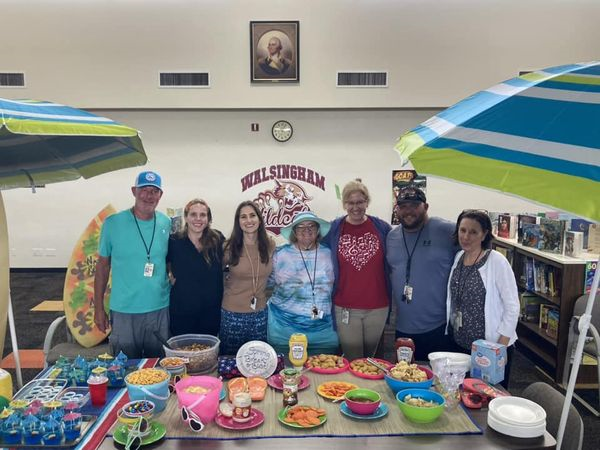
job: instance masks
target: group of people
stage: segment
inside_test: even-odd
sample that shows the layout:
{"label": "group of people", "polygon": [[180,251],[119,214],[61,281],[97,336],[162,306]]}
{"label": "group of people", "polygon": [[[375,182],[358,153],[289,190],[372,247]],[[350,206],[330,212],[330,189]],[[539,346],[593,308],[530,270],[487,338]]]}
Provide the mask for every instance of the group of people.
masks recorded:
{"label": "group of people", "polygon": [[509,263],[501,254],[491,249],[492,224],[485,210],[464,210],[455,224],[429,215],[425,193],[416,186],[403,187],[397,198],[396,213],[401,224],[393,230],[387,222],[366,213],[371,200],[368,189],[359,179],[347,183],[341,194],[345,215],[329,222],[308,211],[298,213],[280,233],[290,242],[278,248],[267,234],[261,212],[255,203],[246,200],[237,207],[230,238],[211,228],[212,217],[209,205],[201,199],[190,200],[184,210],[185,228],[177,235],[169,236],[170,220],[156,209],[162,194],[161,177],[153,172],[141,172],[132,188],[134,207],[109,217],[102,228],[94,289],[95,323],[103,331],[109,328],[109,318],[104,302],[110,272],[112,276],[110,297],[110,341],[114,349],[135,357],[162,355],[162,342],[172,335],[191,333],[219,335],[222,354],[234,354],[247,340],[267,340],[278,352],[287,352],[290,335],[297,332],[307,335],[309,354],[342,352],[349,359],[375,355],[394,300],[396,307],[396,337],[411,337],[416,345],[416,360],[426,360],[430,351],[470,351],[471,343],[480,338],[508,345],[510,363],[519,312],[519,301],[515,279]]}

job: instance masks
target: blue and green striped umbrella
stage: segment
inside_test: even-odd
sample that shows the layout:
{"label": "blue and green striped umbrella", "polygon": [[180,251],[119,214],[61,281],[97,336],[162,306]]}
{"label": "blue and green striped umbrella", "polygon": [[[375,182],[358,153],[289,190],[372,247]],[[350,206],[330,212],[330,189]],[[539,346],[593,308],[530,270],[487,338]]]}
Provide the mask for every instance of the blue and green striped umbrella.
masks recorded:
{"label": "blue and green striped umbrella", "polygon": [[403,160],[409,160],[419,174],[441,177],[508,193],[598,222],[600,221],[600,62],[555,67],[522,75],[475,94],[438,114],[402,136],[396,146]]}
{"label": "blue and green striped umbrella", "polygon": [[105,118],[70,107],[43,101],[0,99],[0,189],[26,187],[76,179],[80,177],[88,178],[104,173],[124,168],[146,164],[147,158],[138,131]]}

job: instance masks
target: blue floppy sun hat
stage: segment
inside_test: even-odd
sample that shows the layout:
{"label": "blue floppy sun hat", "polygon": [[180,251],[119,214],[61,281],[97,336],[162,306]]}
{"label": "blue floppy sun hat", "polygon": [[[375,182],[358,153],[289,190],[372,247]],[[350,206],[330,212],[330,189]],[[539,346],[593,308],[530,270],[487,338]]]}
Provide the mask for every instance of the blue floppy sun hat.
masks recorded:
{"label": "blue floppy sun hat", "polygon": [[330,228],[330,224],[329,222],[319,218],[311,211],[307,211],[296,214],[291,224],[285,227],[280,230],[281,235],[289,241],[292,233],[295,226],[301,223],[306,221],[310,221],[314,222],[318,224],[320,228],[319,232],[320,232],[321,237],[325,236],[328,232]]}

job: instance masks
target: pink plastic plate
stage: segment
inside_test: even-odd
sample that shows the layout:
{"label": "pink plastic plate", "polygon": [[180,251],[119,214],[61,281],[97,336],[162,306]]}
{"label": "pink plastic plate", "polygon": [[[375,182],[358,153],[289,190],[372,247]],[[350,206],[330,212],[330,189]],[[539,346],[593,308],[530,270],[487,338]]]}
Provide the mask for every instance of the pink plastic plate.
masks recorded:
{"label": "pink plastic plate", "polygon": [[310,370],[316,373],[323,374],[336,374],[344,372],[348,370],[349,368],[349,361],[345,358],[343,358],[343,364],[345,364],[341,367],[334,368],[330,369],[326,369],[317,367],[311,367]]}
{"label": "pink plastic plate", "polygon": [[[350,364],[349,370],[352,374],[358,377],[366,379],[384,379],[384,374],[382,373],[378,375],[365,374],[361,372],[354,370]],[[373,358],[375,361],[388,368],[388,369],[395,366],[388,361],[381,359]],[[352,361],[352,363],[358,361],[363,361],[367,358],[360,358]]]}
{"label": "pink plastic plate", "polygon": [[223,415],[219,413],[216,417],[215,421],[217,425],[221,427],[226,429],[237,430],[242,430],[251,429],[257,427],[263,423],[265,418],[263,413],[259,410],[255,408],[252,408],[251,413],[251,418],[248,422],[240,423],[235,421],[231,418]]}
{"label": "pink plastic plate", "polygon": [[[283,386],[280,374],[275,374],[267,379],[267,383],[273,388],[280,391],[283,390]],[[310,386],[310,380],[306,375],[302,375],[299,384],[298,389],[301,390],[305,389]]]}

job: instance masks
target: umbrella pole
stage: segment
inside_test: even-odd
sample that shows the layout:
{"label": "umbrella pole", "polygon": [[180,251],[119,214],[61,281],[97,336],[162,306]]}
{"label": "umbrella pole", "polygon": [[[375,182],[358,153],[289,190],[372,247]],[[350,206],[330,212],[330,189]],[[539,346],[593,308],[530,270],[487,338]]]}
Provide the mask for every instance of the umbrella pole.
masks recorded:
{"label": "umbrella pole", "polygon": [[578,324],[579,333],[572,370],[570,376],[566,392],[565,400],[562,411],[557,436],[557,444],[556,449],[560,450],[563,439],[567,421],[569,409],[571,404],[579,369],[581,363],[585,341],[591,320],[591,314],[598,287],[600,280],[600,257],[599,259],[591,288],[587,301],[585,312],[580,317]]}

